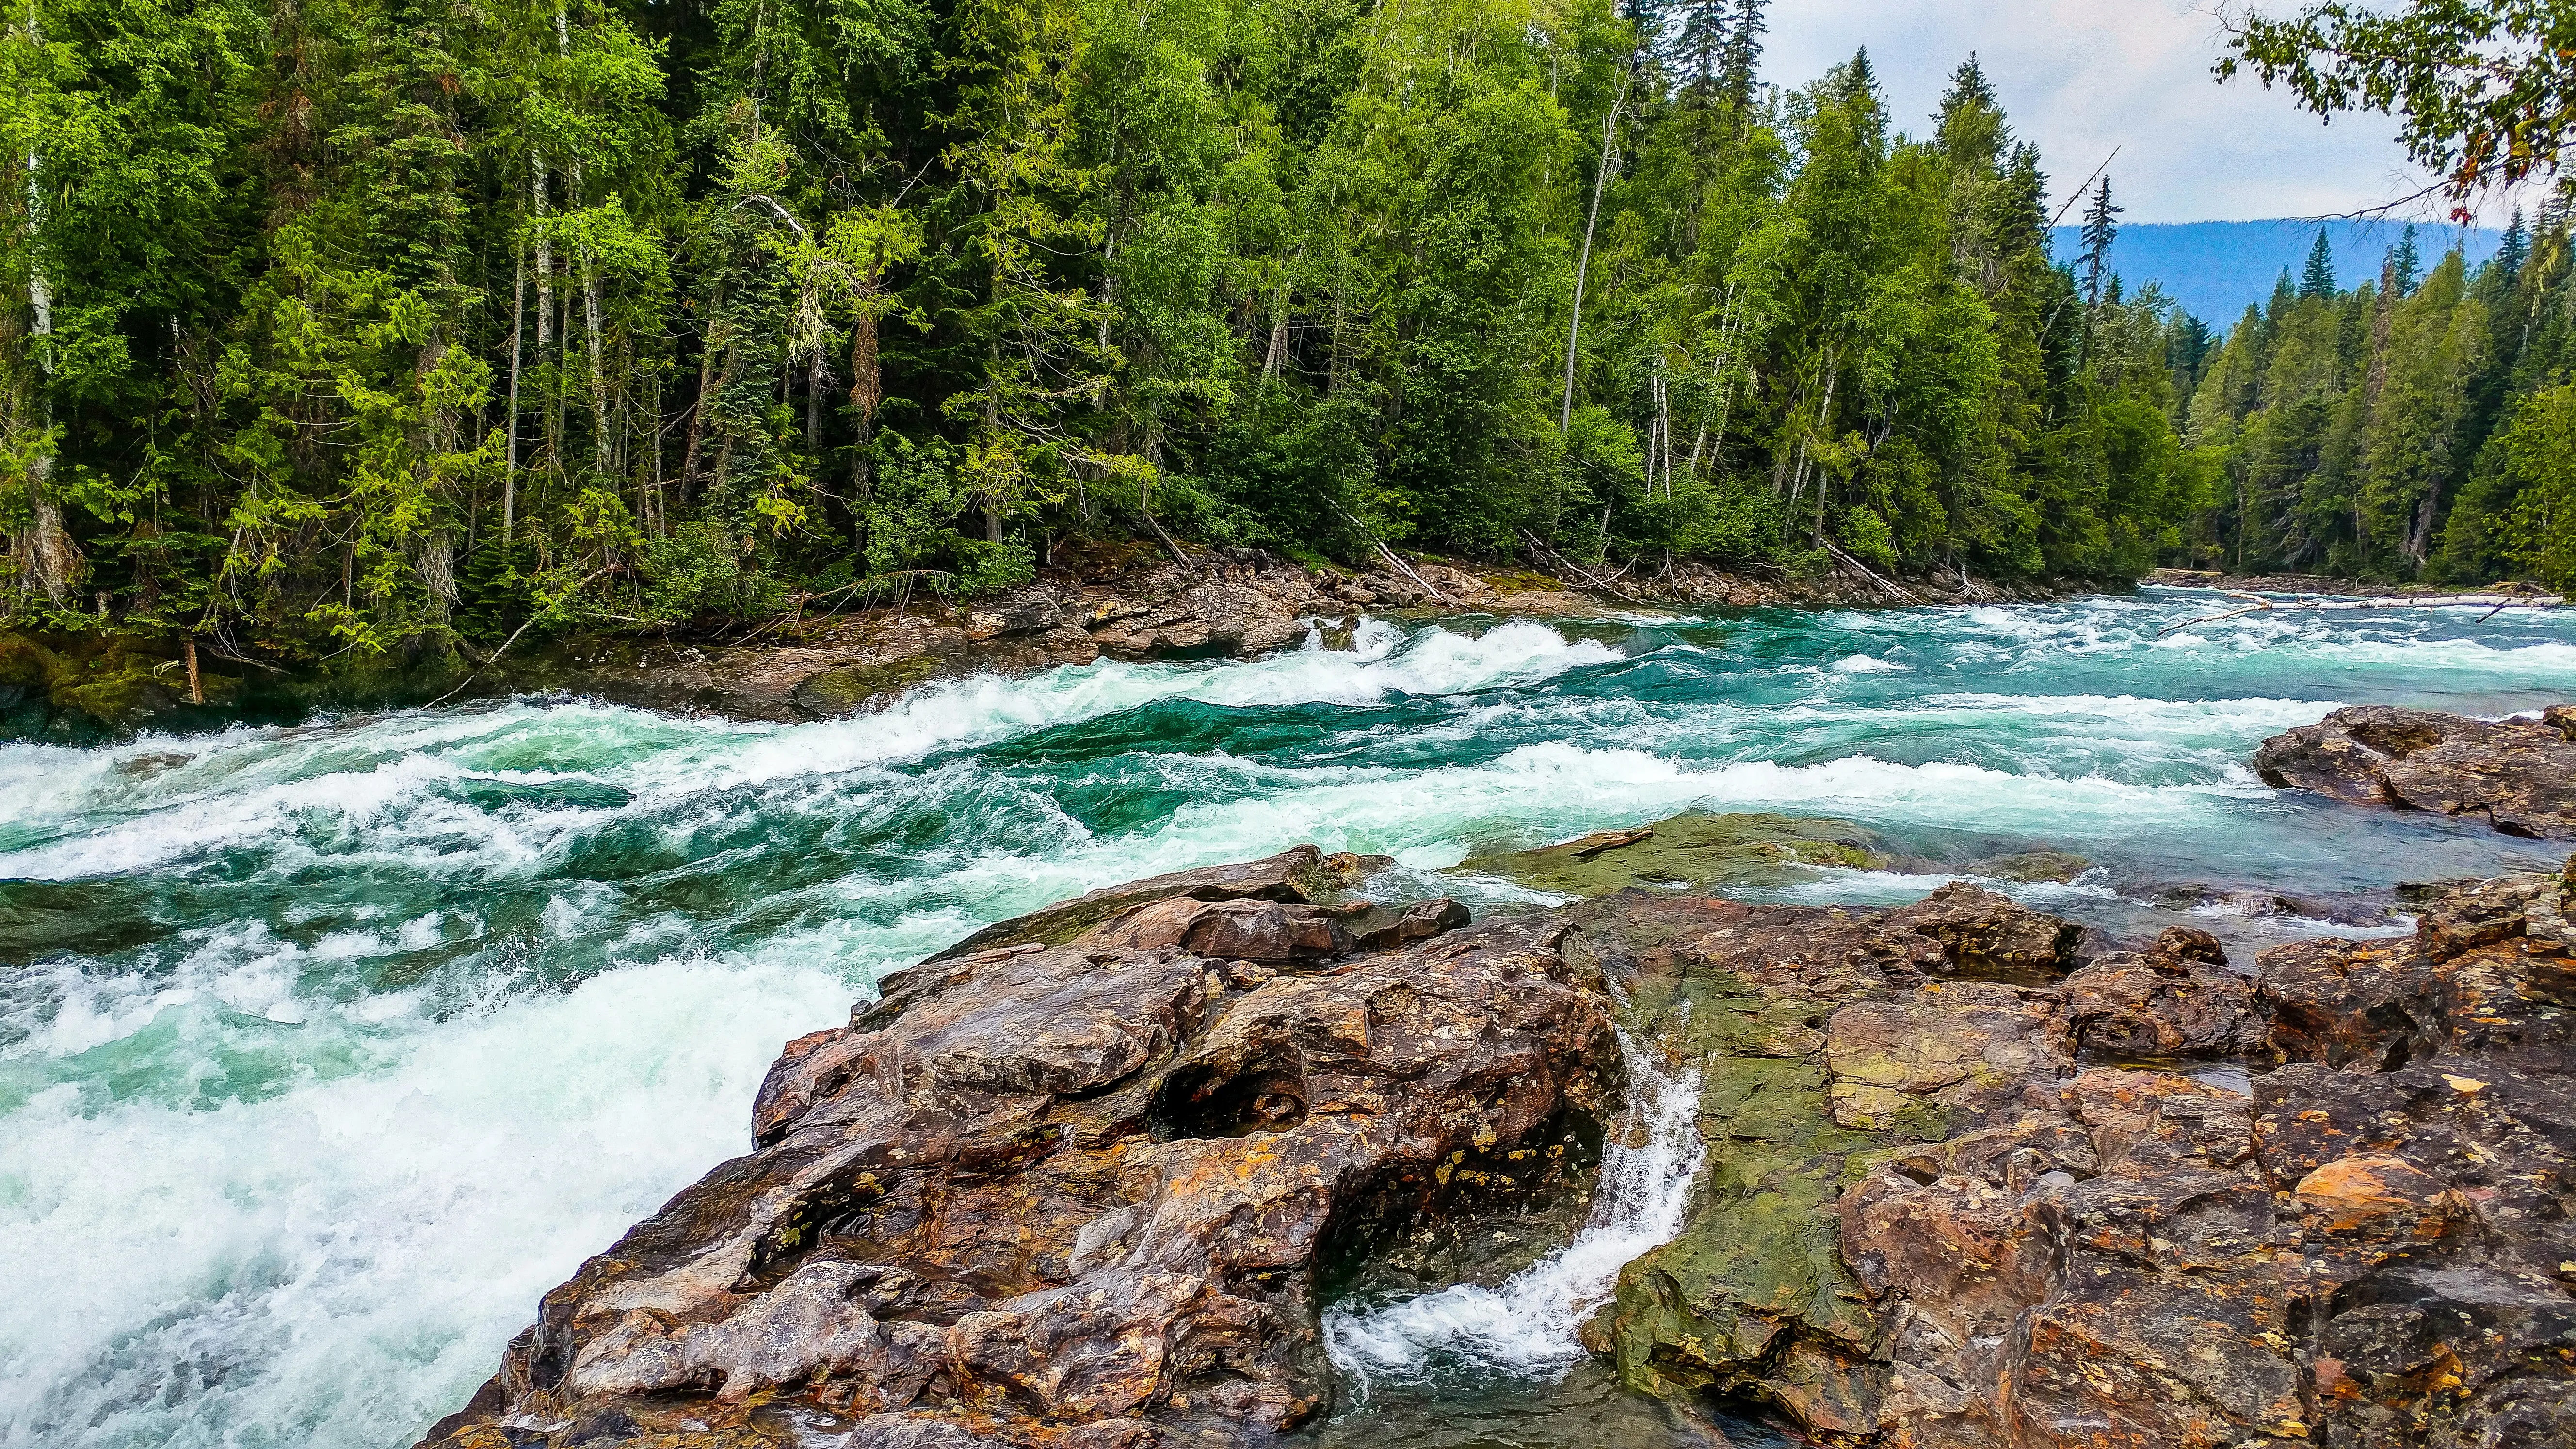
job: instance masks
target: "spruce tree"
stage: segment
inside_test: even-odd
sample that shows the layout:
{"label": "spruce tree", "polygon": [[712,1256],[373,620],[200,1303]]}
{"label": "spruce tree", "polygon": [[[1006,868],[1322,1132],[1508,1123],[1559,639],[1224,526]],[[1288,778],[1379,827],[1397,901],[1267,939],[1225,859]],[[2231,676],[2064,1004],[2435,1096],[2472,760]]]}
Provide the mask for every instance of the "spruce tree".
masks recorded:
{"label": "spruce tree", "polygon": [[1734,0],[1733,17],[1728,25],[1718,59],[1717,78],[1721,94],[1741,112],[1749,109],[1763,51],[1762,37],[1768,28],[1764,13],[1769,0]]}
{"label": "spruce tree", "polygon": [[2503,235],[2495,261],[2500,275],[2508,285],[2518,280],[2522,266],[2529,253],[2529,233],[2521,207],[2517,204],[2512,210],[2508,227]]}
{"label": "spruce tree", "polygon": [[2117,218],[2123,209],[2113,204],[2111,180],[2107,174],[2101,180],[2095,195],[2087,209],[2081,233],[2080,274],[2083,278],[2084,294],[2088,309],[2098,307],[2103,299],[2105,282],[2109,275],[2110,254],[2118,232]]}
{"label": "spruce tree", "polygon": [[[1718,87],[1722,64],[1731,42],[1731,17],[1733,0],[1685,0],[1673,9],[1679,24],[1672,25],[1667,53],[1679,77],[1693,94],[1704,94]],[[1638,26],[1642,35],[1660,35],[1671,22],[1663,13],[1653,13]]]}
{"label": "spruce tree", "polygon": [[1974,54],[1955,68],[1937,114],[1936,140],[1953,167],[1993,168],[2000,162],[2012,140],[2009,128],[2003,123],[2000,102]]}
{"label": "spruce tree", "polygon": [[2299,283],[2298,294],[2301,299],[2321,298],[2330,299],[2340,291],[2327,231],[2321,227],[2308,257]]}

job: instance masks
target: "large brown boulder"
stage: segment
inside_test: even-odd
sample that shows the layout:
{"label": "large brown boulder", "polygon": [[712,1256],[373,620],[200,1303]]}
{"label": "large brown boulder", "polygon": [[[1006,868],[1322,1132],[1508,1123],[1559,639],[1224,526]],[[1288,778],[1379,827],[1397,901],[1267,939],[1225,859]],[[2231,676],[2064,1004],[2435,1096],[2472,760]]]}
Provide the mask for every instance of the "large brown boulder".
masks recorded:
{"label": "large brown boulder", "polygon": [[1510,1207],[1551,1190],[1616,1092],[1619,1057],[1604,998],[1558,950],[1564,922],[1539,916],[1443,933],[1456,912],[1444,902],[1394,914],[1396,948],[1357,957],[1339,916],[1276,897],[1322,866],[1312,849],[1242,870],[1196,874],[1218,900],[1154,890],[1064,945],[1028,940],[916,967],[844,1027],[791,1042],[758,1094],[753,1152],[718,1167],[549,1294],[489,1385],[426,1441],[451,1447],[748,1443],[779,1412],[848,1443],[1144,1445],[1157,1425],[1224,1425],[1220,1440],[1293,1427],[1326,1400],[1330,1381],[1317,1336],[1317,1267],[1339,1251],[1452,1209]]}
{"label": "large brown boulder", "polygon": [[1297,905],[1337,900],[1370,869],[1389,863],[1382,858],[1326,854],[1313,845],[1301,845],[1264,860],[1192,869],[1105,888],[982,929],[930,959],[941,961],[1026,942],[1058,946],[1107,921],[1154,902],[1181,899],[1197,901],[1261,901]]}
{"label": "large brown boulder", "polygon": [[2165,930],[2152,952],[2114,953],[2093,960],[2065,981],[2064,1010],[2076,1048],[2091,1057],[2132,1060],[2242,1057],[2261,1049],[2265,1028],[2255,1006],[2255,982],[2228,969],[2223,949],[2210,934],[2184,927]]}
{"label": "large brown boulder", "polygon": [[2529,838],[2576,839],[2576,706],[2553,706],[2540,717],[2487,722],[2434,712],[2382,706],[2364,706],[2336,711],[2319,724],[2273,737],[2259,748],[2252,762],[2257,775],[2273,787],[2305,789],[2351,803],[2428,811],[2449,816],[2483,815],[2500,831]]}

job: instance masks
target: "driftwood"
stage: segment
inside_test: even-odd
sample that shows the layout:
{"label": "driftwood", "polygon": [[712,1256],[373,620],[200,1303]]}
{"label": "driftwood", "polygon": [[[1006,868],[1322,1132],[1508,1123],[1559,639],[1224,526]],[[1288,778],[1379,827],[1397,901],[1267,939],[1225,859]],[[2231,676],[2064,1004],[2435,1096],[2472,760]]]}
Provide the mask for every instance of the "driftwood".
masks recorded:
{"label": "driftwood", "polygon": [[2543,596],[2480,594],[2352,599],[2312,598],[2277,600],[2242,591],[2226,590],[2226,597],[2247,601],[2244,607],[2177,623],[2159,631],[2159,638],[2193,627],[2264,612],[2320,612],[2396,608],[2485,608],[2483,619],[2510,607],[2551,608],[2564,606],[2565,599]]}
{"label": "driftwood", "polygon": [[1830,542],[1819,539],[1826,551],[1842,565],[1855,570],[1893,598],[1910,604],[1920,602],[1916,597],[1880,576],[1858,560]]}
{"label": "driftwood", "polygon": [[1195,577],[1198,571],[1196,563],[1189,557],[1150,512],[1139,508],[1139,514],[1186,574]]}
{"label": "driftwood", "polygon": [[1448,596],[1406,564],[1385,543],[1354,516],[1337,504],[1333,504],[1334,510],[1369,539],[1380,556],[1389,564],[1443,603],[1454,604],[1458,602]]}
{"label": "driftwood", "polygon": [[1631,830],[1606,832],[1585,837],[1573,843],[1573,854],[1577,859],[1589,861],[1611,850],[1633,845],[1653,837],[1656,833],[1654,827],[1648,826]]}
{"label": "driftwood", "polygon": [[[1583,568],[1524,529],[1524,537],[1538,554],[1561,570],[1575,574],[1591,586],[1622,600],[1633,603],[1642,602],[1634,595],[1618,587],[1615,581],[1618,575],[1613,575],[1611,579],[1604,579]],[[1624,566],[1619,574],[1627,572]]]}

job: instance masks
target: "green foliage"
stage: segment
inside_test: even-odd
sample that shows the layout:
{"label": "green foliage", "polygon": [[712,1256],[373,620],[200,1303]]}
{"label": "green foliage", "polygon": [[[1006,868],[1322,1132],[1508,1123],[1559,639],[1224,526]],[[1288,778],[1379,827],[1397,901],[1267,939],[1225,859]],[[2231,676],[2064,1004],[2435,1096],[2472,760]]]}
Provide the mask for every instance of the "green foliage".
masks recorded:
{"label": "green foliage", "polygon": [[[2440,419],[2460,407],[2501,415],[2482,327],[2521,302],[2484,294],[2394,332],[2422,363],[2389,374],[2411,421],[2360,427],[2331,396],[2263,422],[2232,392],[2222,442],[2177,441],[2205,373],[2250,367],[2150,297],[2087,296],[2048,254],[2040,164],[1973,63],[1958,68],[1932,140],[1894,134],[1867,55],[1775,100],[1755,93],[1762,0],[1706,0],[1658,35],[1653,10],[1594,0],[1488,0],[1387,10],[1344,0],[731,0],[674,9],[574,0],[325,0],[281,9],[228,0],[21,0],[0,40],[0,528],[0,609],[64,628],[217,635],[236,649],[321,659],[590,623],[709,630],[850,590],[998,591],[1028,580],[1048,543],[1078,534],[1179,535],[1358,563],[1387,541],[1482,556],[1832,567],[1836,551],[1883,570],[2126,576],[2185,536],[2212,459],[2258,459],[2271,499],[2323,497],[2358,502],[2369,531],[2497,556],[2523,534],[2397,527],[2472,461],[2509,521],[2535,484]],[[2559,266],[2538,236],[2525,272]],[[2321,320],[2303,348],[2348,340]]]}
{"label": "green foliage", "polygon": [[2537,440],[2549,437],[2560,385],[2576,364],[2568,318],[2576,293],[2565,213],[2553,207],[2533,233],[2516,224],[2513,245],[2472,276],[2455,250],[2412,286],[2411,237],[2392,249],[2377,280],[2348,292],[2306,291],[2246,316],[2220,346],[2204,352],[2182,411],[2186,446],[2177,464],[2200,499],[2182,542],[2164,549],[2175,560],[2255,571],[2295,570],[2473,586],[2520,574],[2567,587],[2562,561],[2576,546],[2576,517],[2550,503],[2553,473]]}
{"label": "green foliage", "polygon": [[2268,86],[2280,83],[2319,115],[2367,109],[2401,117],[2399,137],[2416,163],[2447,178],[2448,192],[2464,206],[2478,192],[2556,170],[2558,156],[2576,131],[2576,12],[2559,0],[2408,0],[2396,10],[2334,2],[2312,4],[2290,17],[2228,17],[2232,54],[2217,67],[2222,77],[2249,67]]}
{"label": "green foliage", "polygon": [[740,539],[719,523],[703,521],[678,524],[670,534],[646,541],[638,567],[644,581],[641,603],[644,618],[653,623],[681,625],[711,621],[757,619],[776,614],[783,607],[786,591],[781,582],[750,562]]}

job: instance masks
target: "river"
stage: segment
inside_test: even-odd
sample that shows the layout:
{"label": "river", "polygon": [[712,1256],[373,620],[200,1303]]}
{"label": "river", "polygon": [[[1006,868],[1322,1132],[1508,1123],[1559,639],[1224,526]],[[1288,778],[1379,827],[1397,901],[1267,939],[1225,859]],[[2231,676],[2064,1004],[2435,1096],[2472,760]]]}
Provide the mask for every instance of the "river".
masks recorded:
{"label": "river", "polygon": [[[784,1039],[840,1021],[875,980],[982,924],[1097,885],[1314,843],[1396,856],[1395,892],[1453,891],[1496,910],[1527,894],[1435,875],[1473,854],[1710,808],[1828,815],[1866,825],[1912,863],[1897,871],[1816,870],[1766,889],[1772,899],[1879,904],[1913,899],[1977,860],[2045,846],[2095,863],[2071,882],[2003,887],[2122,938],[2181,922],[2217,927],[2238,950],[2338,926],[2226,897],[2248,891],[2318,902],[2313,915],[2368,916],[2396,883],[2556,865],[2565,853],[2452,822],[2368,812],[2266,790],[2241,765],[2259,740],[2347,703],[2395,702],[2491,716],[2576,697],[2576,619],[2547,611],[2270,613],[2193,624],[2230,606],[2205,593],[2157,592],[2046,605],[1535,622],[1366,623],[1350,637],[1253,662],[1114,664],[931,685],[868,717],[788,727],[673,718],[577,702],[519,701],[82,748],[0,744],[0,1370],[0,1446],[402,1446],[472,1392],[547,1288],[715,1162],[746,1148],[750,1096]],[[1327,1428],[1334,1443],[1433,1442],[1576,1443],[1613,1396],[1593,1372],[1544,1354],[1492,1362],[1462,1387],[1414,1374],[1412,1396],[1467,1395],[1456,1411]],[[1403,1314],[1369,1319],[1371,1362],[1405,1363]]]}

